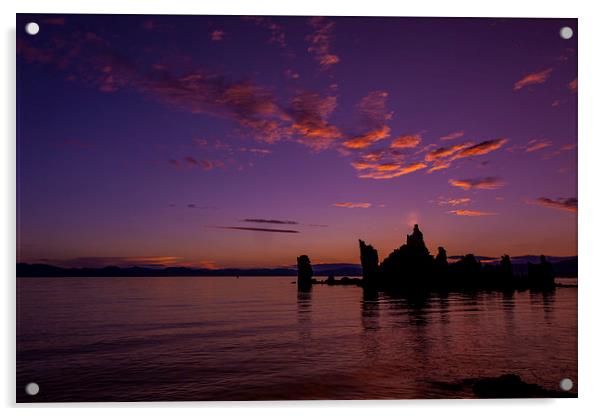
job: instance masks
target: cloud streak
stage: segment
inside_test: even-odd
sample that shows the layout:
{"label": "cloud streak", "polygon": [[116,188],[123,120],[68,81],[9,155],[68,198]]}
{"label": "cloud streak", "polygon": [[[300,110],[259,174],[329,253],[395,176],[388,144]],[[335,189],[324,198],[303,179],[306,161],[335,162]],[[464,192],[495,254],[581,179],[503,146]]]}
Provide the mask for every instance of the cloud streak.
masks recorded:
{"label": "cloud streak", "polygon": [[578,203],[577,198],[559,198],[553,199],[545,197],[540,197],[533,201],[528,201],[528,203],[543,206],[549,208],[567,211],[577,213],[578,209]]}
{"label": "cloud streak", "polygon": [[452,186],[462,188],[460,189],[469,190],[475,189],[482,190],[491,190],[498,189],[504,186],[505,184],[500,178],[494,177],[484,177],[486,178],[463,179],[450,179],[449,182]]}
{"label": "cloud streak", "polygon": [[449,141],[454,140],[458,138],[463,137],[465,133],[464,131],[456,131],[444,136],[440,137],[440,140],[443,141]]}
{"label": "cloud streak", "polygon": [[292,225],[297,225],[298,223],[297,221],[287,220],[264,219],[250,218],[242,220],[245,222],[255,223],[270,224]]}
{"label": "cloud streak", "polygon": [[466,197],[460,198],[443,198],[441,197],[438,203],[440,205],[458,206],[462,205],[466,205],[470,203],[471,202],[471,198]]}
{"label": "cloud streak", "polygon": [[209,228],[215,228],[220,229],[240,231],[254,231],[259,232],[280,233],[299,233],[299,231],[290,229],[275,229],[271,228],[249,227],[227,226],[212,226]]}
{"label": "cloud streak", "polygon": [[499,215],[496,213],[477,210],[461,209],[457,210],[452,210],[447,212],[458,216],[466,216],[473,217],[488,216]]}
{"label": "cloud streak", "polygon": [[519,80],[514,84],[514,90],[517,91],[525,87],[532,85],[541,84],[547,81],[551,74],[554,69],[550,68],[541,71],[529,74],[525,76]]}
{"label": "cloud streak", "polygon": [[411,135],[403,135],[396,138],[391,142],[390,147],[396,149],[415,148],[421,143],[422,139],[420,134],[415,134]]}
{"label": "cloud streak", "polygon": [[452,156],[452,160],[468,157],[475,156],[484,155],[494,151],[500,148],[509,141],[505,138],[499,138],[501,139],[490,140],[484,141],[461,150],[457,153]]}
{"label": "cloud streak", "polygon": [[390,179],[402,176],[428,167],[424,162],[417,162],[406,165],[395,163],[385,163],[373,165],[367,168],[368,170],[365,171],[358,176],[359,178],[380,179]]}
{"label": "cloud streak", "polygon": [[337,203],[331,204],[336,207],[351,208],[362,208],[364,209],[369,208],[373,205],[372,204],[367,202],[339,202]]}

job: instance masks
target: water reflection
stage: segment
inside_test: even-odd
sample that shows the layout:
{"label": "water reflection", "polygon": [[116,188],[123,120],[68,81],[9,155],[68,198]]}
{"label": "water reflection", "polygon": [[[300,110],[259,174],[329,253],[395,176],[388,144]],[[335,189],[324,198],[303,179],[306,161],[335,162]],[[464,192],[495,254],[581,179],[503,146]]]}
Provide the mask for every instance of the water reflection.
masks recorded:
{"label": "water reflection", "polygon": [[311,309],[312,293],[311,289],[306,291],[297,291],[297,331],[300,342],[302,346],[304,355],[311,353],[312,319]]}
{"label": "water reflection", "polygon": [[370,291],[364,290],[361,303],[361,317],[362,327],[364,331],[371,331],[379,329],[380,303],[379,296],[377,292]]}
{"label": "water reflection", "polygon": [[[24,311],[45,310],[45,314],[17,314],[17,382],[23,384],[35,378],[45,384],[45,398],[57,400],[161,400],[294,399],[306,398],[351,399],[450,397],[475,397],[464,381],[516,373],[526,382],[557,390],[559,380],[567,376],[577,382],[577,288],[560,288],[556,292],[500,291],[473,293],[433,293],[426,296],[367,293],[356,287],[321,285],[308,292],[298,292],[289,279],[268,277],[231,280],[221,278],[111,279],[81,279],[67,284],[64,279],[19,279],[18,294]],[[18,400],[28,400],[21,392]]]}

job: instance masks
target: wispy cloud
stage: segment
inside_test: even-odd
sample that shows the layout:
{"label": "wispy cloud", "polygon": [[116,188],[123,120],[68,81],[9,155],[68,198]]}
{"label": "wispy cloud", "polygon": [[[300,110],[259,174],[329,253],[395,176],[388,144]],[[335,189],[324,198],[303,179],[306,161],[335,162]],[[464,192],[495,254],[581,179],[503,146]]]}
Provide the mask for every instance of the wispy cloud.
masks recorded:
{"label": "wispy cloud", "polygon": [[215,30],[210,33],[210,39],[215,42],[220,41],[221,41],[224,39],[225,33],[223,30]]}
{"label": "wispy cloud", "polygon": [[270,233],[299,233],[299,231],[290,229],[278,229],[270,228],[248,227],[226,226],[211,226],[208,228],[215,228],[228,230],[243,231],[269,232]]}
{"label": "wispy cloud", "polygon": [[456,206],[465,205],[469,204],[471,202],[471,198],[466,197],[460,198],[448,198],[440,197],[438,203],[440,205]]}
{"label": "wispy cloud", "polygon": [[372,204],[367,202],[339,202],[337,203],[331,204],[336,207],[351,208],[369,208],[373,205]]}
{"label": "wispy cloud", "polygon": [[444,147],[440,147],[427,153],[425,157],[425,161],[431,162],[439,159],[451,157],[458,152],[469,147],[474,144],[471,142],[465,142],[465,143]]}
{"label": "wispy cloud", "polygon": [[519,151],[523,151],[528,153],[536,151],[552,146],[552,142],[550,140],[542,139],[533,139],[522,145],[516,145],[508,148],[507,150],[511,152]]}
{"label": "wispy cloud", "polygon": [[377,128],[366,133],[352,138],[343,142],[343,146],[350,149],[362,149],[368,147],[377,142],[384,139],[388,138],[390,134],[390,126],[384,125]]}
{"label": "wispy cloud", "polygon": [[468,157],[475,156],[484,155],[494,151],[500,148],[509,141],[505,138],[499,138],[501,139],[490,140],[484,141],[475,145],[466,148],[461,150],[457,153],[452,156],[452,160]]}
{"label": "wispy cloud", "polygon": [[529,74],[525,76],[519,80],[514,84],[514,90],[516,91],[530,85],[541,84],[547,81],[551,74],[554,69],[550,68],[541,71]]}
{"label": "wispy cloud", "polygon": [[191,156],[187,156],[180,160],[171,158],[168,163],[175,168],[190,168],[200,168],[201,170],[208,171],[218,168],[223,167],[224,163],[221,161],[217,160],[201,159],[197,159]]}
{"label": "wispy cloud", "polygon": [[577,198],[558,198],[554,199],[545,197],[540,197],[533,201],[527,201],[527,203],[532,204],[540,205],[545,207],[577,213],[578,207],[578,203]]}
{"label": "wispy cloud", "polygon": [[488,216],[499,215],[497,214],[498,213],[475,210],[463,209],[461,209],[457,210],[452,210],[447,212],[458,216],[467,216],[471,217],[480,216]]}
{"label": "wispy cloud", "polygon": [[311,17],[308,22],[313,29],[313,32],[309,35],[306,38],[310,45],[307,50],[311,53],[319,64],[321,68],[326,69],[335,64],[340,63],[340,58],[335,54],[331,52],[331,45],[333,37],[332,32],[335,26],[335,22],[324,17]]}
{"label": "wispy cloud", "polygon": [[[217,207],[213,206],[198,205],[193,203],[190,203],[186,205],[187,208],[204,210],[215,209],[217,209]],[[171,206],[175,206],[175,203],[174,205]]]}
{"label": "wispy cloud", "polygon": [[292,130],[300,136],[300,142],[316,150],[321,150],[329,146],[333,141],[342,137],[341,131],[334,125],[329,123],[327,119],[335,109],[337,105],[337,98],[334,96],[329,96],[323,97],[316,93],[305,92],[296,96],[292,99],[291,108],[288,110],[288,114],[293,121]]}
{"label": "wispy cloud", "polygon": [[243,220],[244,222],[257,223],[271,224],[292,225],[297,225],[298,223],[297,221],[287,220],[264,219],[254,218],[249,218]]}
{"label": "wispy cloud", "polygon": [[372,166],[358,175],[359,178],[380,179],[390,179],[405,175],[428,167],[424,162],[416,162],[405,165],[394,163],[383,163]]}
{"label": "wispy cloud", "polygon": [[457,132],[453,132],[441,137],[440,138],[441,141],[448,141],[455,140],[455,139],[463,137],[465,134],[465,132],[463,131],[455,131]]}
{"label": "wispy cloud", "polygon": [[436,162],[435,160],[429,169],[428,169],[427,173],[433,173],[433,172],[449,168],[451,166],[451,162],[450,162],[446,160],[436,160]]}
{"label": "wispy cloud", "polygon": [[360,100],[356,107],[356,111],[359,117],[362,133],[358,134],[352,135],[341,144],[348,149],[364,149],[371,146],[375,143],[388,138],[391,132],[391,128],[386,124],[392,117],[392,112],[387,109],[386,102],[389,94],[385,91],[380,90],[370,92]]}
{"label": "wispy cloud", "polygon": [[483,177],[485,178],[463,179],[450,179],[449,182],[452,186],[460,188],[466,190],[476,189],[483,190],[489,190],[498,189],[504,186],[506,184],[500,178],[494,177]]}
{"label": "wispy cloud", "polygon": [[390,147],[395,149],[406,148],[415,148],[421,143],[422,139],[420,134],[413,134],[411,135],[403,135],[396,138],[391,141]]}

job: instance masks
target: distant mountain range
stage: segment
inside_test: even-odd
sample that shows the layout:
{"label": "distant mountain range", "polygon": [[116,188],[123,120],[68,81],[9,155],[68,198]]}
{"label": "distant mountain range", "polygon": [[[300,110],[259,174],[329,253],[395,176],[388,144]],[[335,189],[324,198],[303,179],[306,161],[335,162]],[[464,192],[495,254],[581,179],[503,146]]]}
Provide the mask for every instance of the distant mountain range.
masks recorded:
{"label": "distant mountain range", "polygon": [[[110,266],[99,268],[66,268],[44,264],[17,263],[16,271],[17,277],[144,277],[167,276],[296,276],[297,272],[295,266],[274,268],[250,268],[246,269],[232,268],[217,269],[178,267],[152,268],[148,267],[124,267]],[[316,264],[312,266],[315,276],[362,276],[362,269],[359,264],[345,263],[332,263],[328,264]],[[556,276],[569,277],[577,277],[577,256],[563,257],[549,256],[548,260],[552,263]],[[520,274],[527,274],[527,263],[539,263],[539,256],[533,255],[511,257],[515,273]],[[485,256],[475,256],[483,263],[497,263],[499,259]],[[450,261],[458,260],[461,256],[449,256]]]}

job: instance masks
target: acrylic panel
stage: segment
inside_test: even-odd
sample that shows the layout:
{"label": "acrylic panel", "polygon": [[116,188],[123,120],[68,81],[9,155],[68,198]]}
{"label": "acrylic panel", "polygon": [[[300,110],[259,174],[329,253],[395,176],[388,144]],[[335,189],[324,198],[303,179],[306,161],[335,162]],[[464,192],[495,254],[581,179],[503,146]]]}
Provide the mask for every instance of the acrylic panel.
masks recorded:
{"label": "acrylic panel", "polygon": [[95,15],[18,14],[17,19],[17,257],[16,398],[18,402],[296,400],[577,397],[577,19],[545,19],[262,16]]}

